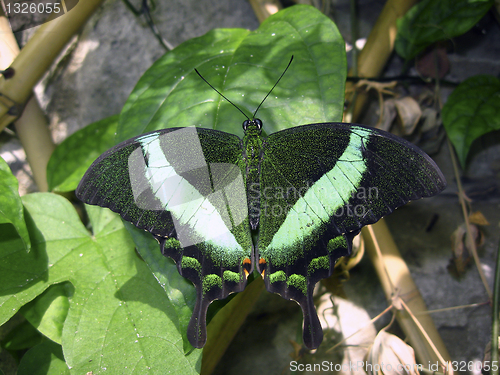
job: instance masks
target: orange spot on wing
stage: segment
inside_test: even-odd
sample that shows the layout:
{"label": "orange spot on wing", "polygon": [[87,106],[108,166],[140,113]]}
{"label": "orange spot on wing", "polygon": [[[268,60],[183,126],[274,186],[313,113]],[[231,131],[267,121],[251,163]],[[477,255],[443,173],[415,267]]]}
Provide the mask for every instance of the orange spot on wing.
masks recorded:
{"label": "orange spot on wing", "polygon": [[249,272],[247,268],[251,268],[251,260],[249,258],[245,258],[242,263],[243,265],[243,270],[246,278],[248,278],[249,274]]}
{"label": "orange spot on wing", "polygon": [[[264,258],[260,258],[259,261],[259,265],[264,266],[265,266],[267,262],[266,261]],[[265,276],[265,269],[263,269],[261,273],[262,278],[266,277]]]}

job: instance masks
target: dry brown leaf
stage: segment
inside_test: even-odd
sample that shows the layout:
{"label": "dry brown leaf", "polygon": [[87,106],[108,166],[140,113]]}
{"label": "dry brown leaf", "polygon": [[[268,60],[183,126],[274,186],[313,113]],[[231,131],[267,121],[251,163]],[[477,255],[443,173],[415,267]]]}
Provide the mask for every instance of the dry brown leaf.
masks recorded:
{"label": "dry brown leaf", "polygon": [[414,350],[397,336],[388,333],[382,330],[378,333],[370,350],[367,356],[366,367],[365,369],[369,375],[419,375],[418,367],[415,359]]}
{"label": "dry brown leaf", "polygon": [[469,222],[472,224],[476,224],[482,226],[489,226],[490,224],[484,216],[480,211],[476,211],[476,212],[470,214],[469,217]]}
{"label": "dry brown leaf", "polygon": [[383,104],[383,110],[381,114],[381,118],[379,121],[379,125],[376,127],[378,128],[385,131],[389,131],[397,115],[397,113],[394,99],[388,99],[390,100],[385,100]]}
{"label": "dry brown leaf", "polygon": [[433,48],[420,55],[416,60],[416,69],[422,76],[436,79],[438,78],[442,79],[446,75],[449,70],[450,65],[445,45],[438,45]]}
{"label": "dry brown leaf", "polygon": [[438,111],[433,108],[426,107],[422,112],[422,114],[423,124],[421,129],[422,133],[428,132],[428,131],[432,130],[437,127],[440,126],[441,122],[440,120]]}
{"label": "dry brown leaf", "polygon": [[395,104],[398,114],[398,122],[401,126],[403,130],[403,135],[409,135],[414,132],[415,128],[419,121],[422,114],[422,110],[416,100],[409,96],[408,96],[394,100]]}
{"label": "dry brown leaf", "polygon": [[[465,272],[467,266],[471,260],[471,250],[467,238],[467,232],[465,222],[455,230],[451,236],[452,258],[448,266],[448,271],[454,276],[460,278]],[[481,232],[477,226],[471,223],[470,228],[471,234],[477,246],[480,246],[483,241],[483,237]]]}
{"label": "dry brown leaf", "polygon": [[411,97],[403,97],[403,98],[384,100],[382,105],[383,107],[381,111],[381,117],[378,122],[377,128],[387,131],[389,131],[396,118],[400,126],[398,135],[402,136],[412,134],[414,131],[422,115],[422,111],[416,100]]}
{"label": "dry brown leaf", "polygon": [[366,92],[373,90],[377,91],[379,103],[380,113],[379,119],[377,123],[376,127],[379,128],[384,117],[384,103],[383,94],[395,95],[395,92],[391,90],[397,85],[397,81],[386,82],[382,82],[370,81],[365,79],[361,79],[355,86],[355,89],[358,90],[364,87]]}
{"label": "dry brown leaf", "polygon": [[[491,353],[491,340],[486,346],[482,363],[481,367],[482,371],[481,372],[485,375],[489,375],[492,368]],[[499,347],[499,355],[500,353],[500,345]],[[499,344],[500,342],[500,336],[499,338]]]}

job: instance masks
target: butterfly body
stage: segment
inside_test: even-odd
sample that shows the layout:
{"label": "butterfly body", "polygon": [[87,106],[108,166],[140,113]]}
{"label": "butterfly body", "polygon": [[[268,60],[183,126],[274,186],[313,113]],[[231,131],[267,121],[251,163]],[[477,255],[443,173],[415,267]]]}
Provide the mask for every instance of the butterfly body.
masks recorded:
{"label": "butterfly body", "polygon": [[445,186],[444,177],[432,160],[414,145],[388,133],[356,124],[328,123],[305,125],[262,136],[262,122],[257,119],[245,121],[243,139],[231,134],[204,128],[169,128],[141,135],[119,144],[98,158],[87,172],[76,191],[77,197],[86,203],[108,207],[138,227],[147,230],[158,239],[162,253],[175,261],[180,274],[193,282],[197,291],[197,300],[188,329],[188,338],[193,346],[202,348],[206,339],[205,315],[210,302],[244,289],[247,277],[255,268],[264,278],[267,290],[298,302],[304,314],[304,344],[310,348],[317,348],[322,340],[322,330],[313,303],[312,294],[315,284],[320,280],[331,275],[337,258],[350,254],[352,239],[364,225],[373,223],[408,201],[438,194]]}
{"label": "butterfly body", "polygon": [[254,120],[248,120],[243,123],[245,134],[242,141],[242,158],[245,164],[246,177],[247,197],[249,212],[249,220],[251,229],[256,230],[258,226],[260,206],[259,194],[255,195],[250,190],[260,186],[260,168],[263,155],[262,151],[263,147],[263,138],[261,137],[262,123],[258,118]]}

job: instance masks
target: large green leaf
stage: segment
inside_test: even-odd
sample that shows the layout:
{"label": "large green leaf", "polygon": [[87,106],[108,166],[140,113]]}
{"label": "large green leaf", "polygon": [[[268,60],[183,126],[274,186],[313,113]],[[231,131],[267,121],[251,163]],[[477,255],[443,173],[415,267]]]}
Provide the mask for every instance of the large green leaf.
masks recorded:
{"label": "large green leaf", "polygon": [[264,121],[264,130],[268,133],[307,123],[341,120],[344,102],[344,90],[346,71],[345,44],[337,28],[331,20],[313,7],[301,5],[288,8],[270,17],[255,31],[239,29],[216,29],[201,37],[187,41],[163,56],[143,75],[131,94],[120,115],[116,142],[122,141],[138,134],[163,128],[185,126],[200,126],[243,135],[241,124],[246,118],[201,80],[195,72],[195,68],[218,90],[250,116],[282,73],[292,55],[294,60],[288,72],[259,110],[258,117]]}
{"label": "large green leaf", "polygon": [[458,86],[449,97],[443,108],[442,113],[443,122],[449,138],[454,146],[463,169],[465,166],[468,152],[473,141],[483,135],[495,130],[500,130],[500,80],[494,76],[484,75],[480,75],[469,78]]}
{"label": "large green leaf", "polygon": [[118,122],[118,114],[93,123],[82,129],[76,132],[63,141],[54,151],[49,161],[47,168],[47,178],[49,190],[61,192],[71,191],[75,190],[85,172],[96,158],[114,145],[114,138]]}
{"label": "large green leaf", "polygon": [[122,374],[150,373],[162,374],[168,371],[179,373],[198,373],[200,366],[201,350],[195,350],[188,356],[184,356],[183,343],[176,312],[165,293],[142,260],[136,255],[134,243],[123,226],[120,218],[108,210],[95,207],[88,207],[88,214],[93,230],[93,235],[85,229],[72,205],[62,197],[53,194],[39,193],[23,197],[27,223],[33,246],[31,253],[25,253],[22,243],[13,231],[0,233],[0,323],[5,322],[21,307],[39,295],[51,285],[68,281],[75,287],[62,333],[63,352],[71,373],[80,374],[90,372],[97,374],[110,368]]}
{"label": "large green leaf", "polygon": [[30,251],[31,244],[24,218],[22,202],[18,190],[18,181],[13,175],[7,163],[0,157],[0,231],[7,230],[6,226],[12,224],[20,237],[26,250]]}
{"label": "large green leaf", "polygon": [[485,14],[493,4],[493,0],[423,0],[409,10],[403,18],[399,19],[397,23],[398,31],[396,38],[395,45],[396,52],[401,56],[407,60],[414,58],[428,46],[438,41],[449,39],[465,33],[477,23]]}

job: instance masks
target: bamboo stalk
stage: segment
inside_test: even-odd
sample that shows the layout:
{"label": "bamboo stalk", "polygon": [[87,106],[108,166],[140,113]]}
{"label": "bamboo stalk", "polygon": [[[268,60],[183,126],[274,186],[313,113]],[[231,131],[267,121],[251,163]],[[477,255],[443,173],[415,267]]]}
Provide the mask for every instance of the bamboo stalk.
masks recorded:
{"label": "bamboo stalk", "polygon": [[[15,58],[19,53],[19,47],[10,27],[9,21],[1,8],[0,9],[0,32],[2,36],[0,39],[0,69],[5,70],[11,65]],[[20,107],[14,107],[16,104],[9,96],[5,94],[1,88],[2,83],[0,83],[0,112],[7,110],[16,111],[16,112],[20,111]],[[5,119],[0,116],[0,132],[6,126],[16,119],[18,113],[9,115],[5,113],[4,115],[8,120]],[[4,82],[5,78],[1,75],[0,82]]]}
{"label": "bamboo stalk", "polygon": [[[358,77],[378,77],[381,73],[393,51],[397,31],[396,20],[404,15],[411,7],[417,3],[417,0],[388,0],[385,5],[364,46],[359,55],[357,63]],[[353,122],[357,119],[362,112],[368,98],[368,93],[358,93],[355,104],[353,115]],[[350,104],[353,100],[353,83],[347,81],[346,88],[346,99]]]}
{"label": "bamboo stalk", "polygon": [[22,115],[15,123],[16,133],[26,153],[27,160],[31,168],[31,172],[40,192],[48,192],[48,184],[46,174],[47,165],[52,153],[55,148],[44,112],[42,111],[36,98],[33,95],[29,100],[24,110]]}
{"label": "bamboo stalk", "polygon": [[250,0],[250,3],[258,20],[261,23],[271,15],[279,11],[282,7],[278,0]]}
{"label": "bamboo stalk", "polygon": [[[374,265],[387,299],[391,304],[396,294],[402,299],[411,311],[418,323],[416,324],[408,312],[399,309],[396,314],[399,324],[415,351],[420,363],[426,368],[429,364],[434,364],[443,360],[449,363],[451,359],[431,317],[423,312],[428,310],[412,278],[408,268],[401,256],[384,221],[380,220],[376,224],[363,228],[362,232],[367,253]],[[431,346],[425,339],[419,326],[423,327],[427,335],[433,344]]]}
{"label": "bamboo stalk", "polygon": [[[16,131],[26,153],[27,159],[32,171],[34,179],[40,191],[47,191],[46,166],[55,147],[51,137],[46,118],[37,101],[32,95],[32,89],[76,31],[83,25],[99,4],[101,0],[88,0],[80,2],[68,13],[42,25],[20,52],[5,15],[0,16],[0,31],[2,35],[0,42],[1,57],[0,62],[0,69],[4,70],[9,66],[14,69],[14,77],[7,79],[0,77],[0,131],[14,120]],[[21,111],[22,115],[18,117]]]}
{"label": "bamboo stalk", "polygon": [[[15,123],[16,132],[25,150],[28,163],[30,164],[34,179],[40,191],[47,191],[48,187],[46,175],[46,167],[51,154],[55,147],[51,137],[46,118],[35,97],[31,97],[25,107],[22,114]],[[1,59],[0,60],[0,69],[4,70],[10,66],[19,53],[19,48],[5,16],[0,16],[0,31],[2,35],[0,42]]]}
{"label": "bamboo stalk", "polygon": [[[0,93],[21,106],[27,101],[31,94],[34,86],[50,66],[60,52],[70,39],[88,19],[103,0],[86,0],[84,1],[79,1],[77,5],[66,14],[42,25],[33,36],[12,63],[11,66],[15,71],[14,76],[7,80],[2,76],[0,79]],[[0,131],[18,117],[8,113],[10,108],[0,101]]]}

